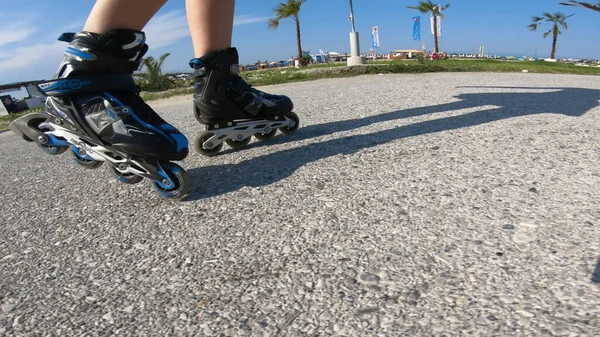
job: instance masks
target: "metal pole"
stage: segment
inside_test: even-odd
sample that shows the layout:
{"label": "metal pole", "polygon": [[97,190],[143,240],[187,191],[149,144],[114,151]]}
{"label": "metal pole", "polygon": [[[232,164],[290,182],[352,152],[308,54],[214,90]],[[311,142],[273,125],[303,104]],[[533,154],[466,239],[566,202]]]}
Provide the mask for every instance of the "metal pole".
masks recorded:
{"label": "metal pole", "polygon": [[360,57],[359,38],[359,33],[355,29],[354,17],[353,10],[352,0],[350,0],[350,13],[349,20],[351,21],[352,29],[350,36],[350,43],[351,51],[350,56],[347,60],[347,64],[350,65],[366,64],[366,58]]}
{"label": "metal pole", "polygon": [[349,1],[350,5],[350,14],[349,18],[351,22],[352,28],[352,32],[355,32],[355,27],[354,20],[353,9],[352,0]]}

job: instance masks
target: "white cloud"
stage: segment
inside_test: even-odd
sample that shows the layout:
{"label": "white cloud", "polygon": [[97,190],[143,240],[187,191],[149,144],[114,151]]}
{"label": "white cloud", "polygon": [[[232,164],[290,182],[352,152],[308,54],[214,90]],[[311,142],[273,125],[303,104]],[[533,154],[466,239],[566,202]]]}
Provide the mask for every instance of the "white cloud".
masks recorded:
{"label": "white cloud", "polygon": [[15,48],[14,55],[0,59],[0,72],[15,72],[27,68],[31,69],[37,66],[51,64],[52,67],[57,67],[65,49],[65,45],[64,42],[57,42],[49,44],[38,44]]}
{"label": "white cloud", "polygon": [[[12,22],[8,20],[0,20],[5,23],[0,27],[0,47],[11,44],[11,48],[0,48],[0,78],[1,83],[22,80],[47,78],[53,74],[63,55],[66,44],[55,40],[60,33],[68,31],[79,31],[84,26],[82,21],[64,22],[60,32],[56,33],[49,31],[44,32],[46,36],[38,36],[37,40],[33,40],[39,30],[34,23],[36,14],[32,13],[28,20]],[[187,23],[185,12],[175,10],[154,17],[145,28],[148,43],[152,49],[167,46],[175,43],[181,39],[190,36],[190,32]],[[252,15],[239,15],[234,18],[234,26],[265,22],[269,18]],[[50,39],[51,43],[39,43],[39,38]],[[6,19],[11,16],[7,13],[0,13],[0,18]]]}
{"label": "white cloud", "polygon": [[7,25],[0,26],[0,47],[8,44],[25,40],[31,36],[35,33],[37,29],[28,23],[24,21],[12,22],[12,24],[9,20]]}
{"label": "white cloud", "polygon": [[239,15],[241,16],[236,16],[234,19],[234,26],[238,26],[243,25],[255,23],[265,22],[270,18],[268,17],[259,17],[252,15]]}
{"label": "white cloud", "polygon": [[85,23],[86,22],[80,21],[82,20],[78,20],[70,23],[66,24],[59,29],[60,33],[67,32],[78,32],[82,30]]}
{"label": "white cloud", "polygon": [[10,53],[6,52],[7,51],[0,50],[0,60],[7,58],[12,56],[14,54]]}
{"label": "white cloud", "polygon": [[[160,48],[175,43],[182,38],[190,36],[190,33],[185,12],[176,10],[153,17],[144,29],[146,36],[148,45],[152,48]],[[269,17],[260,17],[252,15],[240,15],[234,17],[234,26],[237,26],[262,22],[266,22]]]}
{"label": "white cloud", "polygon": [[144,29],[146,36],[148,45],[152,48],[157,48],[166,46],[175,43],[180,39],[189,36],[190,34],[185,13],[180,11],[173,11],[153,17]]}

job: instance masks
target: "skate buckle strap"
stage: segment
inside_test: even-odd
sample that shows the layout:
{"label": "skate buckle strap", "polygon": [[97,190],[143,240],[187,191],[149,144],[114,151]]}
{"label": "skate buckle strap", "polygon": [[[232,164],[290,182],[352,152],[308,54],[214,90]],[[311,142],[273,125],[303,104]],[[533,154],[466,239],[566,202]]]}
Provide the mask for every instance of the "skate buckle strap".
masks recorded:
{"label": "skate buckle strap", "polygon": [[98,74],[87,74],[79,76],[48,81],[38,84],[39,89],[49,96],[60,96],[87,93],[99,92],[107,90],[119,90],[128,89],[135,90],[135,82],[130,74],[124,73],[100,73]]}
{"label": "skate buckle strap", "polygon": [[202,68],[194,70],[192,77],[193,78],[203,77],[206,76],[206,68]]}
{"label": "skate buckle strap", "polygon": [[[206,67],[201,67],[203,68],[195,69],[192,76],[193,78],[204,77],[208,74],[207,73]],[[235,64],[231,64],[229,70],[231,74],[235,75],[239,75],[240,71],[239,70],[239,65]]]}
{"label": "skate buckle strap", "polygon": [[276,105],[272,102],[264,98],[259,96],[255,96],[253,100],[248,104],[246,105],[244,109],[249,113],[255,116],[260,112],[264,106],[271,107]]}
{"label": "skate buckle strap", "polygon": [[204,62],[200,59],[198,59],[200,58],[190,59],[189,64],[190,68],[195,69],[201,67],[199,66],[204,66]]}
{"label": "skate buckle strap", "polygon": [[60,35],[57,40],[68,43],[72,42],[76,34],[71,32],[65,32]]}
{"label": "skate buckle strap", "polygon": [[251,114],[251,115],[256,116],[260,111],[264,105],[255,98],[250,103],[245,106],[244,110]]}

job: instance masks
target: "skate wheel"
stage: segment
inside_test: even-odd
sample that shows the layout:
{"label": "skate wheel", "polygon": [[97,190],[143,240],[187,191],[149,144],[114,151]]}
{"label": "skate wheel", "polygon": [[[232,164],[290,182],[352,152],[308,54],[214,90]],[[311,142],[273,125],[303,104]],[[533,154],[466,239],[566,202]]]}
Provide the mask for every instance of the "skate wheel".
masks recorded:
{"label": "skate wheel", "polygon": [[292,126],[280,128],[281,132],[285,134],[291,134],[295,132],[298,129],[300,121],[298,116],[295,112],[290,112],[285,115],[289,118],[296,123]]}
{"label": "skate wheel", "polygon": [[165,199],[180,199],[186,196],[189,191],[190,187],[190,181],[188,173],[180,166],[174,163],[168,162],[162,162],[161,165],[163,169],[171,180],[175,186],[167,189],[163,187],[160,183],[156,181],[152,181],[152,185],[154,189],[158,192],[161,197]]}
{"label": "skate wheel", "polygon": [[38,142],[36,142],[37,146],[41,149],[40,150],[47,154],[54,155],[59,155],[63,153],[68,150],[68,147],[64,146],[47,146],[42,144]]}
{"label": "skate wheel", "polygon": [[266,133],[258,133],[254,134],[255,137],[260,140],[263,141],[271,139],[276,135],[277,131],[277,129],[272,129],[270,132]]}
{"label": "skate wheel", "polygon": [[227,139],[226,142],[231,148],[236,149],[246,146],[251,141],[251,137],[246,138],[246,139],[239,141],[232,139]]}
{"label": "skate wheel", "polygon": [[[69,149],[69,147],[65,146],[51,146],[45,145],[39,142],[39,140],[36,140],[35,142],[42,152],[52,155],[59,155],[63,153]],[[40,123],[36,128],[43,132],[52,131],[54,130],[46,123]],[[47,141],[47,135],[46,137],[45,135],[46,139]]]}
{"label": "skate wheel", "polygon": [[203,155],[208,156],[213,156],[217,154],[222,149],[223,143],[218,144],[218,145],[211,149],[208,149],[204,147],[204,145],[208,139],[209,139],[215,134],[207,131],[199,135],[196,139],[194,144],[195,146],[196,151]]}
{"label": "skate wheel", "polygon": [[110,165],[110,170],[114,177],[119,181],[126,184],[136,184],[142,181],[144,177],[136,175],[132,173],[123,173],[119,171],[114,167]]}
{"label": "skate wheel", "polygon": [[101,166],[102,166],[103,162],[101,161],[97,161],[80,157],[73,149],[71,149],[72,157],[73,155],[73,160],[79,165],[87,169],[95,169]]}

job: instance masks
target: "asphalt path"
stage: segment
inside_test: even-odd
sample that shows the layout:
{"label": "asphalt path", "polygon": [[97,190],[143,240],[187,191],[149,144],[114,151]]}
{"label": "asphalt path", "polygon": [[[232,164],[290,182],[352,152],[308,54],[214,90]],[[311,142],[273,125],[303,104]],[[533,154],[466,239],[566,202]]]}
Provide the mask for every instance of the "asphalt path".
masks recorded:
{"label": "asphalt path", "polygon": [[[68,153],[50,157],[8,131],[0,134],[0,336],[333,336],[597,336],[600,329],[600,81],[598,76],[472,73],[373,75],[270,86],[261,89],[291,96],[302,123],[295,135],[280,134],[269,142],[252,141],[245,149],[232,151],[226,146],[220,155],[208,158],[193,152],[181,163],[193,180],[189,198],[178,202],[160,199],[147,181],[131,186],[116,182],[105,167],[89,171],[76,165]],[[151,103],[159,113],[192,140],[203,130],[192,114],[191,97],[179,97]]]}

